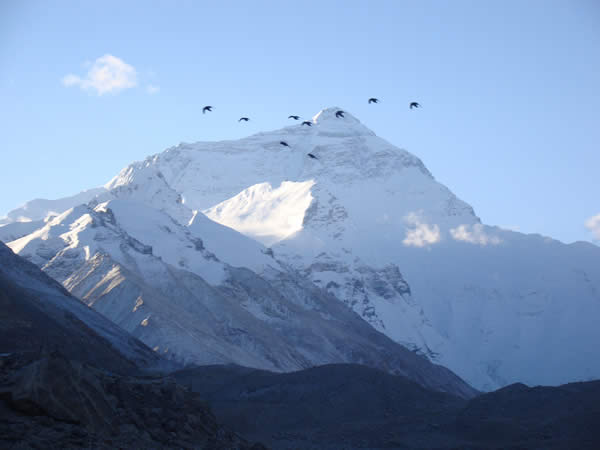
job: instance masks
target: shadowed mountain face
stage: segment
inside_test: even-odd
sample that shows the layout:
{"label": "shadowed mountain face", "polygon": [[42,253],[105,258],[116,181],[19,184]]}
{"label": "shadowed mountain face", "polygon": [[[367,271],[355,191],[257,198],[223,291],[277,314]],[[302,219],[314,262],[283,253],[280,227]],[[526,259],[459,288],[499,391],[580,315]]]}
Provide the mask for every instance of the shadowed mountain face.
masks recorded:
{"label": "shadowed mountain face", "polygon": [[555,449],[572,448],[600,448],[600,382],[575,383],[558,387],[543,387],[529,388],[523,385],[514,385],[467,400],[448,394],[428,390],[405,378],[357,365],[328,365],[292,373],[279,374],[234,366],[211,366],[182,370],[174,374],[176,379],[200,394],[210,404],[218,419],[252,439],[260,440],[273,448],[381,448],[440,449],[463,448],[478,449],[521,448]]}

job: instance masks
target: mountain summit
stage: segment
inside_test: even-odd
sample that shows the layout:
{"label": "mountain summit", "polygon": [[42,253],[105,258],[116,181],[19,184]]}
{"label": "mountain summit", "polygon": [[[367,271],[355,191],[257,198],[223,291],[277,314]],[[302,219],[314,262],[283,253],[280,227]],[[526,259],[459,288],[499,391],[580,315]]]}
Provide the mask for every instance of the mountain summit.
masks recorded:
{"label": "mountain summit", "polygon": [[[280,267],[288,267],[353,310],[374,328],[430,360],[445,365],[478,388],[487,390],[518,381],[530,384],[557,384],[600,377],[600,356],[596,344],[600,338],[594,319],[600,315],[600,249],[590,244],[567,245],[539,235],[526,235],[483,224],[472,208],[435,179],[418,157],[381,139],[348,112],[336,118],[337,106],[320,111],[308,127],[298,124],[234,141],[184,143],[126,167],[108,184],[95,202],[117,199],[141,203],[173,218],[182,227],[204,215],[263,244],[263,251],[273,255]],[[140,231],[134,238],[143,243],[145,235]],[[20,235],[12,223],[11,237]],[[45,219],[40,214],[30,220]]]}
{"label": "mountain summit", "polygon": [[[364,136],[362,135],[374,136],[375,134],[350,113],[345,111],[338,107],[330,107],[322,110],[313,117],[312,122],[315,124],[318,134],[324,136],[336,136],[340,137],[347,136]],[[336,117],[337,111],[343,111],[343,117]]]}

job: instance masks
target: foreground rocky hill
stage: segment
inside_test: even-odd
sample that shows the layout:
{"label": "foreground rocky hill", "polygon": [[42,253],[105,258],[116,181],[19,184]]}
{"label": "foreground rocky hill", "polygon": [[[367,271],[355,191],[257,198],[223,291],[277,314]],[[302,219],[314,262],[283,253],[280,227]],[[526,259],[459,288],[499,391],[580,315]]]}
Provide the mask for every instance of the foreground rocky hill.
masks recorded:
{"label": "foreground rocky hill", "polygon": [[332,449],[349,448],[446,449],[600,449],[600,382],[574,383],[556,387],[528,387],[522,384],[516,384],[467,400],[448,394],[428,390],[403,377],[395,376],[370,368],[354,365],[328,365],[292,373],[282,374],[230,366],[203,367],[183,370],[174,374],[175,378],[205,398],[219,419],[252,439],[259,440],[275,449]]}
{"label": "foreground rocky hill", "polygon": [[198,395],[190,392],[172,379],[161,376],[121,376],[92,366],[67,359],[60,353],[54,352],[33,360],[18,352],[0,358],[0,448],[188,448],[211,449],[260,449],[260,445],[253,446],[236,434],[219,425],[208,407]]}

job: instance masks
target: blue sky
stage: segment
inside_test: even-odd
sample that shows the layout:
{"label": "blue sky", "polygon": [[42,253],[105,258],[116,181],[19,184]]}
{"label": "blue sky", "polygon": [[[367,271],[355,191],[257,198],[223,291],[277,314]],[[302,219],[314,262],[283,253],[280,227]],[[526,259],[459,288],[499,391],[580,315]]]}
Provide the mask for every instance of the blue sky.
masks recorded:
{"label": "blue sky", "polygon": [[[32,198],[57,198],[105,183],[126,164],[184,141],[230,139],[286,125],[289,113],[310,117],[324,107],[337,105],[351,112],[383,138],[419,156],[437,179],[472,206],[485,223],[544,234],[566,242],[589,240],[600,235],[600,195],[600,3],[594,0],[549,1],[360,1],[246,2],[156,1],[145,2],[9,1],[0,2],[0,107],[2,187],[0,194],[0,216]],[[123,78],[110,87],[86,82],[85,76],[104,55],[112,55],[125,65]],[[202,116],[200,108],[208,103],[217,107],[211,116]],[[409,112],[408,102],[417,100],[424,108]],[[371,95],[383,100],[375,107],[365,102]],[[253,118],[247,125],[236,123],[242,114]]]}

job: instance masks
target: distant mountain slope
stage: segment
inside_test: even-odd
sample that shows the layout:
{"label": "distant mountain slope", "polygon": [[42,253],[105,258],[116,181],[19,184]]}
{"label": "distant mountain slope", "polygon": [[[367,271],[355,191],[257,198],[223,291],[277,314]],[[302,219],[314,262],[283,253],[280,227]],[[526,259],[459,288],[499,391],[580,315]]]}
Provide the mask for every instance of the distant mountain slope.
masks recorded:
{"label": "distant mountain slope", "polygon": [[10,242],[14,240],[18,239],[31,233],[44,226],[44,220],[34,220],[36,221],[18,222],[10,222],[0,226],[0,241],[5,242]]}
{"label": "distant mountain slope", "polygon": [[4,218],[0,219],[0,225],[16,222],[25,221],[25,222],[42,220],[51,215],[57,215],[72,207],[89,201],[107,190],[103,187],[99,187],[86,190],[74,195],[55,200],[43,199],[35,199],[27,202],[22,206],[11,211]]}

